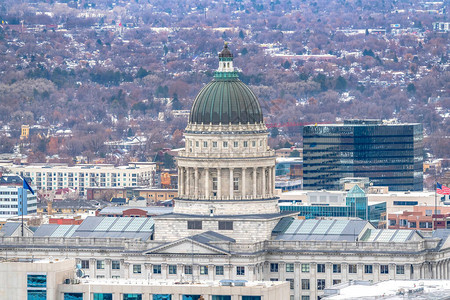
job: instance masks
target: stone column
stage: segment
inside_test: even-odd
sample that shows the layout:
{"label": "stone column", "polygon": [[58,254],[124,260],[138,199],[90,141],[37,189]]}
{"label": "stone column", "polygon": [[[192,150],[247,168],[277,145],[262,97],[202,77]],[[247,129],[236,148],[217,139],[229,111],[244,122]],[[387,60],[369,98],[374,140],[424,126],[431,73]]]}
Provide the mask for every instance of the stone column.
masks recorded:
{"label": "stone column", "polygon": [[129,262],[125,262],[121,265],[123,265],[123,270],[124,274],[123,278],[127,279],[131,276],[129,276],[130,272],[129,267],[130,269],[130,264]]}
{"label": "stone column", "polygon": [[90,278],[96,278],[96,259],[92,258],[90,258],[89,261],[89,274]]}
{"label": "stone column", "polygon": [[241,194],[242,198],[245,198],[246,194],[246,169],[244,166],[242,169],[242,179]]}
{"label": "stone column", "polygon": [[[358,263],[357,266],[357,277],[358,279],[362,279],[363,278],[364,270],[364,264],[360,263]],[[366,280],[365,278],[362,280]]]}
{"label": "stone column", "polygon": [[326,287],[331,286],[332,284],[333,268],[333,264],[329,262],[328,262],[324,265],[326,265],[325,272],[325,281]]}
{"label": "stone column", "polygon": [[190,175],[190,168],[188,167],[186,167],[186,181],[185,194],[187,197],[188,198],[190,197],[190,193],[191,189],[190,188],[191,184]]}
{"label": "stone column", "polygon": [[[295,289],[294,299],[299,299],[302,292],[301,285],[301,264],[297,262],[294,263],[294,267]],[[312,282],[313,280],[311,277],[310,284],[312,287]]]}
{"label": "stone column", "polygon": [[448,262],[446,259],[444,262],[444,279],[448,280],[449,276],[448,275]]}
{"label": "stone column", "polygon": [[234,178],[234,170],[233,168],[229,168],[229,184],[230,182],[229,189],[229,198],[232,199],[234,198],[234,186],[233,182]]}
{"label": "stone column", "polygon": [[420,277],[421,275],[421,268],[420,264],[413,264],[412,267],[413,265],[413,270],[412,279],[416,280],[422,278]]}
{"label": "stone column", "polygon": [[253,169],[253,197],[256,198],[257,194],[257,186],[256,182],[257,176],[257,169],[255,166]]}
{"label": "stone column", "polygon": [[436,262],[432,262],[431,264],[432,272],[432,277],[430,278],[434,279],[437,279],[437,264]]}
{"label": "stone column", "polygon": [[144,269],[145,267],[144,275],[146,280],[150,280],[151,278],[152,271],[153,267],[151,263],[144,263]]}
{"label": "stone column", "polygon": [[222,184],[221,169],[219,168],[217,168],[217,199],[222,199]]}
{"label": "stone column", "polygon": [[182,173],[183,171],[181,167],[178,167],[178,183],[179,197],[182,197],[183,193],[182,175]]}
{"label": "stone column", "polygon": [[342,274],[341,277],[342,281],[341,282],[343,283],[348,282],[348,267],[349,269],[348,263],[342,263],[341,266],[341,270]]}
{"label": "stone column", "polygon": [[208,279],[212,281],[214,280],[215,274],[215,266],[210,264],[209,266],[208,264]]}
{"label": "stone column", "polygon": [[268,190],[267,194],[271,195],[273,194],[272,191],[272,184],[273,186],[272,177],[272,169],[274,168],[270,167],[268,169]]}
{"label": "stone column", "polygon": [[111,259],[105,259],[105,278],[111,278],[111,267],[112,269],[111,263]]}
{"label": "stone column", "polygon": [[262,197],[265,198],[266,192],[266,169],[264,166],[262,169],[261,175],[262,174],[261,178],[262,180]]}
{"label": "stone column", "polygon": [[396,265],[392,263],[391,263],[387,266],[389,266],[389,273],[388,275],[390,280],[395,280],[396,276]]}
{"label": "stone column", "polygon": [[247,271],[248,269],[246,276],[247,274],[247,279],[250,281],[254,281],[256,280],[255,275],[255,269],[256,269],[255,265],[248,265],[247,267]]}
{"label": "stone column", "polygon": [[209,168],[205,168],[204,171],[205,169],[205,198],[208,199],[209,199],[210,195],[209,180]]}
{"label": "stone column", "polygon": [[373,266],[373,282],[375,283],[379,282],[380,269],[380,265],[379,263],[375,263]]}
{"label": "stone column", "polygon": [[[407,264],[405,265],[404,266],[404,270],[405,272],[404,277],[406,280],[410,280],[414,278],[412,278],[411,269],[411,265]],[[395,272],[396,274],[396,269]]]}
{"label": "stone column", "polygon": [[280,275],[279,280],[281,281],[285,281],[286,279],[286,274],[285,270],[286,270],[285,262],[280,262],[279,265],[279,277]]}
{"label": "stone column", "polygon": [[199,184],[198,175],[198,169],[196,166],[194,169],[194,195],[195,199],[198,199],[198,188]]}

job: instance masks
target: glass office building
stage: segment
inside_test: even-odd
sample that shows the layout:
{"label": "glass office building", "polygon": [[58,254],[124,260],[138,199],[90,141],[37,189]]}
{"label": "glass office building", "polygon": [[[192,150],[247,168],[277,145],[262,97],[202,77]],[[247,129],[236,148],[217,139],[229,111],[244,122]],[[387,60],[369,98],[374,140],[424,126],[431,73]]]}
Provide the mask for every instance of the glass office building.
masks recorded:
{"label": "glass office building", "polygon": [[422,191],[423,187],[423,129],[421,124],[384,124],[376,120],[349,120],[342,124],[307,126],[303,127],[304,181],[304,189],[317,190],[323,189],[338,190],[340,186],[339,179],[347,177],[368,177],[374,186],[388,186],[391,191]]}

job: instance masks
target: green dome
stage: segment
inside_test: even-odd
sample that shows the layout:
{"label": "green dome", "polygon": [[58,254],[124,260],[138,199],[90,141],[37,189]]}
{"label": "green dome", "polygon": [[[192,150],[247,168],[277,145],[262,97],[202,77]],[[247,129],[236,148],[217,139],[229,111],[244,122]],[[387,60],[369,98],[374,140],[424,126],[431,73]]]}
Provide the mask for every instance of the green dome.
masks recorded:
{"label": "green dome", "polygon": [[221,123],[225,125],[230,123],[235,124],[259,123],[263,122],[263,117],[260,105],[254,93],[241,81],[237,78],[229,78],[225,79],[215,78],[202,89],[197,96],[191,109],[189,123],[206,124],[217,124]]}
{"label": "green dome", "polygon": [[234,70],[232,64],[233,56],[226,43],[223,50],[219,54],[219,69],[215,72],[214,79],[204,87],[200,91],[195,100],[190,113],[189,123],[206,124],[246,124],[248,123],[253,124],[263,122],[263,117],[260,105],[254,93],[243,82],[238,79],[238,75]]}

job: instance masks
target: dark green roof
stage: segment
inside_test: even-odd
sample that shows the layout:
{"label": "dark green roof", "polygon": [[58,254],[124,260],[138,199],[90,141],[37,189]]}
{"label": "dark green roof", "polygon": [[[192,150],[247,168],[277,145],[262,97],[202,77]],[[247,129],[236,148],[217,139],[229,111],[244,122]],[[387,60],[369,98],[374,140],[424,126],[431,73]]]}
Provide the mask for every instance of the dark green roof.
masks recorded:
{"label": "dark green roof", "polygon": [[190,123],[205,124],[236,124],[259,123],[263,122],[263,117],[260,105],[254,93],[241,81],[237,77],[225,78],[222,76],[215,76],[215,78],[202,89],[197,96],[192,107],[189,120]]}

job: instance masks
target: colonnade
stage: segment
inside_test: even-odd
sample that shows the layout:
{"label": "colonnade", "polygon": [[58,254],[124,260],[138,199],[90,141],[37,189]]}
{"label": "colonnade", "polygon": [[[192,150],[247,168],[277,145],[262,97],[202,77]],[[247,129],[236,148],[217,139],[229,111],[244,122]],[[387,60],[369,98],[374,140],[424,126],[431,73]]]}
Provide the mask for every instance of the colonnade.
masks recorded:
{"label": "colonnade", "polygon": [[235,199],[259,199],[272,198],[274,193],[275,181],[275,166],[268,166],[266,167],[246,167],[210,168],[188,167],[178,167],[179,189],[179,198],[208,199],[230,200]]}

